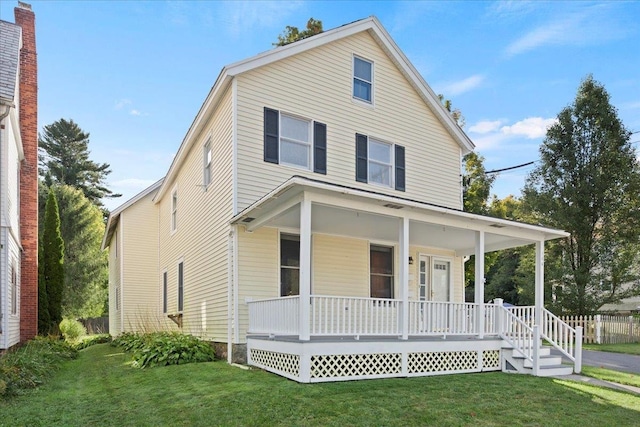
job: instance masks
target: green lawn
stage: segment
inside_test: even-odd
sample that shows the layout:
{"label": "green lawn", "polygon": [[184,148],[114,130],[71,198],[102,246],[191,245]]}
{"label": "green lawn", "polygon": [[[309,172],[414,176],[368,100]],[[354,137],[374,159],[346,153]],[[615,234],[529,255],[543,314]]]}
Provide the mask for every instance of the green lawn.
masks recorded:
{"label": "green lawn", "polygon": [[602,425],[636,426],[640,415],[640,396],[567,381],[512,374],[492,373],[316,384],[299,384],[259,370],[243,370],[218,362],[134,370],[127,364],[128,358],[117,348],[102,343],[81,351],[78,359],[66,362],[46,385],[0,404],[0,426],[193,426],[276,425],[317,426],[386,425],[488,426],[505,425],[516,426],[529,425],[560,426]]}
{"label": "green lawn", "polygon": [[634,386],[640,388],[640,375],[626,372],[622,372],[601,368],[587,366],[582,366],[582,373],[583,375],[617,383]]}
{"label": "green lawn", "polygon": [[631,354],[636,355],[640,355],[640,343],[627,343],[623,344],[583,344],[583,350],[590,350],[610,352]]}

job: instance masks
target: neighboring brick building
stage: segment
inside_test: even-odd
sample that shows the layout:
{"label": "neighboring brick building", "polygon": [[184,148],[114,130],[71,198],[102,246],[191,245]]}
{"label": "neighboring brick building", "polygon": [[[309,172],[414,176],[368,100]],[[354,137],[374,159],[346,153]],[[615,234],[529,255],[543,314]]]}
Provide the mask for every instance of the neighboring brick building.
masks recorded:
{"label": "neighboring brick building", "polygon": [[37,336],[38,298],[38,186],[37,60],[35,34],[35,16],[29,4],[18,2],[15,12],[15,24],[0,20],[0,221],[0,351]]}

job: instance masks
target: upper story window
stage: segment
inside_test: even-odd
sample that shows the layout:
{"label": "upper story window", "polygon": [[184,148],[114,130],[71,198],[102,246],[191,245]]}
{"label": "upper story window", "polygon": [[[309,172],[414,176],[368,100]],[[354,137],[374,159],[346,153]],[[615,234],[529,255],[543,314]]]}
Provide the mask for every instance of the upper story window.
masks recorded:
{"label": "upper story window", "polygon": [[264,161],[272,163],[281,164],[312,170],[317,173],[326,174],[326,124],[302,118],[264,107]]}
{"label": "upper story window", "polygon": [[355,56],[353,58],[353,97],[360,100],[370,103],[373,103],[373,63]]}
{"label": "upper story window", "polygon": [[174,232],[177,230],[177,210],[178,196],[177,189],[176,189],[172,192],[171,203],[171,231]]}
{"label": "upper story window", "polygon": [[356,134],[356,180],[359,182],[372,183],[396,189],[400,191],[405,191],[405,148],[399,145],[388,143],[360,134]]}
{"label": "upper story window", "polygon": [[210,184],[212,180],[213,164],[213,156],[211,140],[210,140],[204,145],[203,158],[203,184],[205,188]]}

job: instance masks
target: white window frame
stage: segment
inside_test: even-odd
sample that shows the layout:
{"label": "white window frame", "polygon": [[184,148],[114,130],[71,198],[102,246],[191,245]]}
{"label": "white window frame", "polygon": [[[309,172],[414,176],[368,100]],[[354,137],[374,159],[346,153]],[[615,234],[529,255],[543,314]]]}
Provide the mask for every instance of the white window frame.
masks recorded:
{"label": "white window frame", "polygon": [[[279,164],[290,167],[307,171],[312,171],[314,162],[313,150],[314,132],[313,120],[293,114],[292,114],[281,111],[279,112],[278,137],[278,152]],[[282,150],[282,143],[283,141],[294,144],[305,145],[308,149],[308,165],[307,167],[297,164],[283,161]],[[308,126],[309,141],[304,141],[283,137],[283,116],[293,119],[306,122]]]}
{"label": "white window frame", "polygon": [[448,279],[449,283],[449,290],[448,288],[449,298],[447,302],[454,302],[454,294],[455,286],[453,278],[454,278],[454,265],[455,257],[440,254],[436,254],[429,252],[419,252],[417,255],[418,258],[416,263],[417,293],[418,300],[420,300],[420,268],[419,266],[421,257],[427,257],[429,260],[427,267],[428,271],[428,282],[425,291],[425,301],[432,301],[427,296],[433,289],[434,266],[436,261],[447,262],[449,263]]}
{"label": "white window frame", "polygon": [[178,189],[176,185],[171,191],[170,208],[170,233],[173,234],[177,231],[177,222],[178,200]]}
{"label": "white window frame", "polygon": [[209,185],[210,185],[212,181],[213,169],[213,160],[212,141],[209,137],[203,147],[203,184],[205,191]]}
{"label": "white window frame", "polygon": [[[395,182],[395,144],[387,142],[381,139],[369,136],[367,138],[367,183],[387,188],[394,188]],[[373,181],[371,178],[371,164],[373,164],[388,166],[390,170],[389,173],[389,184]],[[385,163],[375,159],[372,159],[371,154],[372,153],[371,146],[372,142],[375,143],[388,146],[390,151],[390,163]]]}
{"label": "white window frame", "polygon": [[[351,72],[352,80],[351,91],[352,99],[357,102],[364,104],[362,105],[373,106],[374,104],[374,86],[375,66],[374,61],[370,60],[358,55],[353,54],[352,59],[352,74]],[[369,63],[371,66],[371,81],[364,80],[364,79],[355,75],[355,68],[356,59],[365,62]],[[371,100],[367,100],[356,96],[355,93],[355,79],[370,84],[371,88],[370,92],[371,96]]]}
{"label": "white window frame", "polygon": [[[368,288],[369,297],[372,298],[385,299],[381,297],[373,297],[371,291],[371,247],[374,246],[387,248],[391,249],[392,266],[391,283],[391,295],[389,299],[395,299],[396,295],[396,288],[398,281],[397,275],[398,271],[396,260],[396,257],[399,251],[396,245],[390,242],[376,241],[368,241],[367,262],[368,270],[367,270],[369,289]],[[376,274],[383,276],[390,276],[388,275]]]}

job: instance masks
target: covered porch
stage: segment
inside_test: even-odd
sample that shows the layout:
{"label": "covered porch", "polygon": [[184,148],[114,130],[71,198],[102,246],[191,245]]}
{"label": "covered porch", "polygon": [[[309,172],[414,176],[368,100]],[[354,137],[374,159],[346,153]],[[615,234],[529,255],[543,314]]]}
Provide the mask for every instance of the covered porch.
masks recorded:
{"label": "covered porch", "polygon": [[[569,328],[544,308],[544,241],[567,236],[563,231],[471,214],[452,209],[299,177],[294,177],[234,218],[232,224],[242,225],[243,232],[251,233],[263,227],[294,230],[299,234],[299,273],[297,295],[255,299],[248,299],[247,358],[249,363],[301,382],[325,381],[483,371],[488,370],[527,371],[535,375],[544,375],[544,348],[539,347],[543,338],[574,360],[579,371],[580,331]],[[314,264],[312,237],[321,235],[341,236],[391,244],[395,252],[390,294],[382,298],[373,295],[375,274],[371,269],[371,295],[354,297],[348,292],[327,295],[316,291],[312,281]],[[536,244],[535,306],[523,308],[505,308],[500,300],[487,305],[484,295],[484,253],[529,244]],[[475,254],[475,297],[473,303],[467,303],[453,292],[439,293],[428,283],[424,258],[409,247],[436,248],[453,253],[449,268],[458,260]]]}

